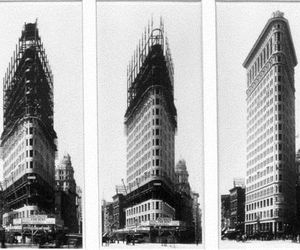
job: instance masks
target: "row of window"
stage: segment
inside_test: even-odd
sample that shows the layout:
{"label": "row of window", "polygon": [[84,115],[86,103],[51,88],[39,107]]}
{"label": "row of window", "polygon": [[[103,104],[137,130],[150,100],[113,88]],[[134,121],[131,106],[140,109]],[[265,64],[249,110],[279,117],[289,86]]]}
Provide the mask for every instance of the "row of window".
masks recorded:
{"label": "row of window", "polygon": [[[257,120],[259,128],[263,128],[263,126],[267,126],[265,127],[268,128],[267,122],[268,124],[268,119],[273,113],[273,108],[271,108],[266,112],[265,112],[263,116],[261,118]],[[262,136],[261,133],[266,132],[264,129],[260,129],[260,131],[256,131],[255,133],[248,136],[247,140],[247,144],[249,144],[254,141],[252,140],[257,140],[257,138]],[[273,119],[270,120],[273,122]],[[269,125],[273,125],[272,123]],[[267,125],[264,125],[265,124]]]}
{"label": "row of window", "polygon": [[[148,112],[149,109],[156,105],[161,105],[162,103],[160,100],[160,96],[158,95],[150,95],[148,96],[149,100],[146,105],[141,105],[141,106],[140,110],[136,110],[136,116],[131,117],[132,121],[128,126],[128,137],[129,141],[128,142],[135,138],[136,136],[142,128],[144,124],[150,117],[150,112]],[[157,106],[155,107],[160,107],[161,106]],[[151,101],[152,99],[152,103],[151,105]]]}
{"label": "row of window", "polygon": [[246,195],[246,201],[249,202],[254,200],[259,199],[266,196],[271,195],[274,193],[274,188],[273,186],[269,186],[271,187],[264,188],[260,190],[253,193],[249,194]]}
{"label": "row of window", "polygon": [[[247,174],[247,178],[246,182],[247,184],[257,180],[258,179],[263,177],[273,172],[273,166],[269,166],[267,167],[262,171],[257,171],[254,175],[250,175],[250,176]],[[250,172],[251,171],[247,171],[247,173]]]}
{"label": "row of window", "polygon": [[[257,146],[258,143],[261,143],[258,145],[259,147],[263,147],[264,148],[269,145],[270,141],[270,138],[268,138],[262,142],[263,141],[259,141],[256,137],[256,140],[251,142],[250,144],[250,140],[247,140],[247,152],[250,152],[253,148],[257,147]],[[274,121],[273,117],[270,117],[270,118],[266,120],[264,124],[266,124],[266,129],[267,129],[271,130],[270,125],[273,125],[273,119]]]}
{"label": "row of window", "polygon": [[[273,90],[273,87],[269,87],[269,85],[267,85],[260,94],[256,97],[254,102],[247,108],[247,120],[249,125],[253,124],[253,121],[255,121],[257,117],[261,115],[273,102],[274,101],[270,99],[273,97],[273,93],[275,93],[277,92]],[[271,79],[270,84],[271,86],[271,84],[272,80]],[[253,116],[256,115],[256,117]],[[251,118],[252,120],[252,121],[250,120]]]}
{"label": "row of window", "polygon": [[[152,98],[154,98],[155,97],[150,94],[149,94],[147,102],[143,105],[140,105],[137,110],[134,111],[134,112],[127,122],[127,144],[129,144],[129,143],[142,128],[147,119],[150,119],[150,112],[148,112],[151,107],[152,109]],[[133,115],[137,114],[136,115],[136,116]]]}
{"label": "row of window", "polygon": [[139,214],[139,213],[143,213],[152,210],[162,210],[168,212],[174,212],[174,209],[169,205],[165,202],[160,200],[150,200],[148,201],[147,201],[138,205],[126,209],[126,216],[135,216]]}
{"label": "row of window", "polygon": [[135,178],[134,181],[130,182],[133,179],[129,179],[128,177],[127,181],[129,185],[129,189],[136,187],[138,187],[141,185],[143,185],[143,182],[152,177],[170,177],[170,173],[169,171],[167,175],[165,170],[164,170],[160,167],[156,167],[155,169],[151,169],[151,171],[147,171],[143,172],[143,175],[139,175],[139,177]]}
{"label": "row of window", "polygon": [[254,62],[251,67],[250,66],[247,75],[248,87],[250,84],[256,77],[260,72],[260,71],[268,60],[272,55],[273,52],[276,52],[281,50],[280,42],[281,41],[276,38],[280,38],[280,33],[278,32],[274,34],[274,37],[275,41],[273,44],[273,36],[271,37]]}
{"label": "row of window", "polygon": [[268,177],[254,184],[253,184],[246,188],[246,191],[249,192],[253,190],[257,189],[263,186],[268,185],[268,184],[273,182],[273,176],[269,176],[271,177]]}
{"label": "row of window", "polygon": [[134,155],[136,152],[140,147],[142,145],[149,139],[151,134],[150,131],[151,126],[151,122],[149,121],[145,126],[143,129],[142,134],[140,134],[136,137],[128,144],[127,149],[127,156],[128,160],[132,155]]}
{"label": "row of window", "polygon": [[144,221],[148,221],[155,220],[161,217],[167,217],[165,214],[161,213],[148,213],[148,214],[137,216],[134,218],[130,218],[126,219],[126,225],[128,226],[137,225]]}
{"label": "row of window", "polygon": [[273,209],[269,209],[271,210],[262,211],[254,213],[246,214],[246,221],[251,221],[259,219],[257,218],[262,219],[274,218],[272,217],[274,216],[277,217],[278,216],[278,212],[277,208],[275,211],[277,211],[277,215],[276,213],[273,215]]}
{"label": "row of window", "polygon": [[259,98],[260,100],[263,94],[262,91],[264,88],[268,88],[272,86],[273,82],[273,76],[275,69],[273,68],[277,67],[273,65],[269,70],[261,81],[255,85],[253,83],[247,90],[247,106],[250,107],[254,107],[257,103]]}
{"label": "row of window", "polygon": [[[148,150],[151,144],[150,139],[151,139],[151,135],[150,130],[149,132],[145,134],[141,142],[136,144],[134,148],[130,150],[128,154],[127,153],[128,165],[130,165],[143,155],[144,155],[144,152]],[[141,145],[143,145],[143,146],[140,150]]]}

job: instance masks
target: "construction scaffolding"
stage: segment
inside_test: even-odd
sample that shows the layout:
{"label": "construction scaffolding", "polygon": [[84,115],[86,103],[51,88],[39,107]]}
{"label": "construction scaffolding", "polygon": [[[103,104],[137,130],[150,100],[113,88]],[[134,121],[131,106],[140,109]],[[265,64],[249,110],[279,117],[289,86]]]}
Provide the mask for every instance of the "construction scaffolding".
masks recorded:
{"label": "construction scaffolding", "polygon": [[[52,178],[54,184],[54,174],[48,178],[47,176],[51,171],[46,172],[40,165],[36,165],[41,158],[45,164],[51,164],[46,161],[33,143],[33,138],[46,142],[47,148],[47,153],[55,155],[57,149],[56,144],[57,135],[53,127],[53,77],[43,45],[38,31],[37,22],[33,23],[25,23],[24,28],[19,39],[3,80],[3,131],[1,137],[2,158],[4,161],[4,171],[3,191],[2,198],[5,205],[2,208],[2,214],[6,213],[10,217],[9,220],[15,219],[12,215],[15,210],[25,206],[38,206],[39,212],[49,214],[54,213],[54,197],[53,186],[51,182]],[[14,154],[18,143],[25,145],[26,140],[26,146],[31,146],[30,150],[26,150],[26,157],[31,157],[31,160],[26,161],[26,167],[23,156],[22,161],[25,166],[21,166],[21,155]],[[26,138],[26,133],[31,134],[31,145]],[[31,125],[30,129],[26,124],[27,120]],[[44,158],[48,160],[48,155]]]}
{"label": "construction scaffolding", "polygon": [[45,131],[44,132],[55,145],[56,134],[53,128],[53,77],[44,48],[38,33],[37,22],[33,23],[25,23],[24,28],[8,67],[3,80],[3,120],[4,130],[1,137],[2,146],[6,140],[7,136],[11,133],[22,118],[33,117],[39,119]]}
{"label": "construction scaffolding", "polygon": [[177,126],[177,112],[174,103],[174,69],[171,54],[167,37],[164,34],[164,24],[162,18],[160,18],[160,23],[158,28],[153,28],[153,18],[150,22],[141,37],[127,68],[127,110],[125,116],[125,125],[135,109],[137,105],[143,98],[148,90],[154,87],[158,87],[163,89],[163,94],[166,99],[168,114],[171,120],[175,125],[175,129]]}

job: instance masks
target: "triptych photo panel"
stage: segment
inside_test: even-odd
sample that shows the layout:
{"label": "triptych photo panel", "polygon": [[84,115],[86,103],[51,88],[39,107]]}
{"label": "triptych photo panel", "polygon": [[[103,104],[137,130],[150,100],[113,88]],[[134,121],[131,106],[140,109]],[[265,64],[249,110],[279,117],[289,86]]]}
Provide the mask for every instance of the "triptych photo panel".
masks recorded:
{"label": "triptych photo panel", "polygon": [[105,248],[126,249],[130,248],[225,249],[258,248],[295,249],[300,247],[300,167],[299,112],[300,100],[297,90],[297,82],[300,76],[297,57],[300,46],[300,1],[138,1],[90,1],[86,0],[50,1],[0,1],[0,55],[0,74],[3,80],[0,86],[0,248],[68,248],[99,249]]}
{"label": "triptych photo panel", "polygon": [[[299,142],[298,138],[299,102],[297,87],[297,81],[299,74],[297,67],[297,52],[300,45],[298,37],[299,28],[298,15],[299,3],[280,2],[272,3],[261,2],[251,3],[235,3],[221,2],[216,4],[217,22],[218,107],[219,163],[219,195],[221,211],[220,225],[221,233],[220,247],[242,247],[244,242],[251,242],[252,246],[285,248],[290,247],[298,247],[300,231],[299,197]],[[234,53],[229,52],[234,47]],[[229,108],[232,112],[228,113]]]}
{"label": "triptych photo panel", "polygon": [[[127,3],[103,3],[99,2],[97,8],[98,55],[98,69],[100,73],[98,79],[99,103],[99,156],[101,161],[99,178],[102,216],[102,246],[108,246],[117,242],[118,246],[128,246],[136,244],[149,244],[153,246],[202,244],[201,222],[203,201],[203,158],[201,52],[201,3],[141,3],[137,2]],[[193,27],[187,27],[187,23],[193,23]]]}

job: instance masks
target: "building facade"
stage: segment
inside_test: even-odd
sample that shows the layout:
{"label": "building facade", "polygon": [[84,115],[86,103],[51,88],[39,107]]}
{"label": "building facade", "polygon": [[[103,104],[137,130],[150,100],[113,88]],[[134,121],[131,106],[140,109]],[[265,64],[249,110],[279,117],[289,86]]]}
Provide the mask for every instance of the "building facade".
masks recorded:
{"label": "building facade", "polygon": [[202,228],[201,215],[202,217],[199,201],[199,194],[195,192],[192,191],[191,194],[193,202],[192,209],[193,219],[193,223],[195,238],[195,240],[197,243],[202,242]]}
{"label": "building facade", "polygon": [[51,217],[54,213],[54,182],[56,147],[56,133],[53,127],[53,78],[46,54],[41,41],[36,23],[25,23],[23,30],[8,68],[3,81],[3,131],[1,136],[1,140],[3,167],[3,187],[5,199],[5,212],[3,216],[3,225],[7,228],[20,227],[20,225],[15,225],[14,219],[26,219],[40,215]]}
{"label": "building facade", "polygon": [[55,194],[55,210],[56,214],[64,221],[64,227],[68,232],[77,233],[78,231],[77,205],[76,201],[77,197],[76,188],[76,183],[74,177],[74,170],[72,164],[70,155],[66,153],[61,161],[56,167],[55,174],[56,187]]}
{"label": "building facade", "polygon": [[221,195],[221,228],[223,234],[230,226],[230,195],[228,194],[224,195]]}
{"label": "building facade", "polygon": [[56,188],[66,192],[70,192],[71,193],[76,194],[76,182],[74,178],[74,170],[72,165],[71,158],[69,154],[65,154],[60,162],[56,167],[55,172],[55,176]]}
{"label": "building facade", "polygon": [[113,196],[113,228],[116,229],[121,229],[125,227],[125,220],[126,220],[125,216],[126,200],[124,195],[120,193],[118,193]]}
{"label": "building facade", "polygon": [[234,228],[235,230],[239,230],[240,232],[244,232],[245,212],[245,187],[241,186],[234,186],[230,191],[230,228]]}
{"label": "building facade", "polygon": [[189,181],[188,179],[189,175],[187,169],[185,160],[182,159],[178,161],[175,167],[176,184],[176,190],[183,193],[190,194],[191,192]]}
{"label": "building facade", "polygon": [[247,161],[246,184],[246,214],[245,229],[248,234],[259,232],[271,232],[278,234],[291,232],[295,218],[295,186],[296,182],[295,161],[295,101],[294,68],[297,64],[297,60],[288,21],[278,10],[268,21],[260,35],[243,64],[247,71]]}
{"label": "building facade", "polygon": [[102,221],[103,227],[102,225],[103,231],[102,229],[102,234],[109,234],[112,232],[113,228],[113,222],[114,224],[113,215],[113,204],[112,202],[108,202],[104,200],[103,199],[102,204],[103,217]]}
{"label": "building facade", "polygon": [[[175,167],[175,174],[176,178],[175,187],[177,197],[176,198],[177,203],[176,208],[176,219],[181,220],[179,221],[184,221],[186,230],[181,233],[182,238],[181,242],[194,242],[196,234],[195,233],[195,229],[194,210],[193,212],[194,206],[194,198],[196,198],[195,194],[191,190],[188,177],[189,177],[185,160],[181,158],[177,163]],[[198,202],[198,197],[197,200]]]}
{"label": "building facade", "polygon": [[149,25],[148,29],[142,37],[137,50],[128,68],[127,97],[127,108],[125,116],[125,124],[127,139],[127,193],[128,207],[126,210],[126,228],[135,227],[143,222],[155,220],[160,217],[174,218],[175,210],[175,200],[174,185],[176,180],[174,168],[174,139],[177,126],[176,115],[176,109],[174,103],[173,70],[172,62],[167,40],[164,36],[164,29],[162,21],[157,29],[153,29],[153,24]]}
{"label": "building facade", "polygon": [[76,208],[77,208],[76,210],[78,226],[78,233],[82,233],[83,224],[82,209],[82,198],[83,200],[82,193],[82,189],[78,186],[76,186]]}
{"label": "building facade", "polygon": [[296,153],[296,169],[297,175],[296,188],[295,186],[296,192],[296,222],[295,231],[298,233],[300,233],[300,149],[298,149],[298,151]]}

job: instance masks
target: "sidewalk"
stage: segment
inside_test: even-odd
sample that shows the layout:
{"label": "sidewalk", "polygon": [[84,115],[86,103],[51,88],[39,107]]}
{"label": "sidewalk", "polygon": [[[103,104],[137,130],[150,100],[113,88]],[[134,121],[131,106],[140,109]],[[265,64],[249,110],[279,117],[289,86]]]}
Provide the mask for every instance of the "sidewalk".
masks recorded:
{"label": "sidewalk", "polygon": [[24,243],[12,244],[7,243],[5,244],[6,248],[37,248],[40,247],[36,244],[26,244]]}
{"label": "sidewalk", "polygon": [[252,240],[248,240],[244,242],[240,241],[238,242],[234,240],[221,240],[219,246],[220,249],[262,249],[260,248],[268,249],[272,248],[273,249],[300,249],[300,244],[298,243],[293,242],[290,240],[274,240],[268,241]]}
{"label": "sidewalk", "polygon": [[175,243],[177,244],[170,243],[163,245],[160,243],[137,243],[134,245],[131,244],[127,245],[124,243],[120,241],[118,245],[118,243],[111,243],[108,245],[105,244],[105,243],[100,247],[104,248],[125,249],[130,249],[134,248],[139,249],[143,248],[144,249],[170,249],[174,248],[179,249],[202,249],[204,248],[203,244],[197,244],[199,245],[193,244],[185,244]]}

